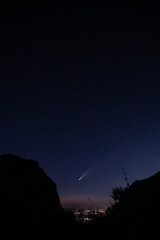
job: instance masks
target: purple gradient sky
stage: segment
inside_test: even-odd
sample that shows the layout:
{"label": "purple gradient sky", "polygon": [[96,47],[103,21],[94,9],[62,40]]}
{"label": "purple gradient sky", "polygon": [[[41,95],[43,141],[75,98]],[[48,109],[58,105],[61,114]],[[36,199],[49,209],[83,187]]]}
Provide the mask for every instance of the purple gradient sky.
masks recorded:
{"label": "purple gradient sky", "polygon": [[[108,204],[108,197],[111,193],[111,189],[116,186],[125,186],[125,182],[121,167],[123,165],[126,171],[130,183],[136,180],[150,176],[160,170],[160,86],[159,82],[160,70],[159,66],[160,52],[159,11],[153,2],[139,1],[94,1],[46,1],[41,2],[17,1],[6,1],[1,8],[0,39],[1,43],[0,84],[1,88],[0,101],[0,154],[11,153],[27,158],[37,160],[39,164],[56,183],[62,203],[76,206],[93,204],[102,207]],[[89,176],[78,182],[79,177],[90,168]]]}

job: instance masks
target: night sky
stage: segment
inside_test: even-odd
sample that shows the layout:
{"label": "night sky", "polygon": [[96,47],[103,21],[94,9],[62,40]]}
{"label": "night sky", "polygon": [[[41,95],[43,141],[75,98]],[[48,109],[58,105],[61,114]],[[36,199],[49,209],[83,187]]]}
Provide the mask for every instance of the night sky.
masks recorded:
{"label": "night sky", "polygon": [[148,177],[160,170],[160,23],[159,10],[153,1],[139,1],[133,0],[109,1],[105,0],[89,1],[85,0],[27,1],[5,0],[0,9],[0,144],[0,154],[11,153],[27,159],[37,160],[48,176],[55,181],[62,204],[66,207],[106,207],[109,202],[109,196],[113,187],[126,185],[122,168],[124,167],[130,184],[135,180]]}

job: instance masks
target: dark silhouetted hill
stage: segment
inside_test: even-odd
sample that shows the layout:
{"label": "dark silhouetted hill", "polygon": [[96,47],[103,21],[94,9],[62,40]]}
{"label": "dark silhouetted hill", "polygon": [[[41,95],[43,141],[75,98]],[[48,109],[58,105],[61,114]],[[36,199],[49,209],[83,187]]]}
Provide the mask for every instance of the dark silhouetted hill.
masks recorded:
{"label": "dark silhouetted hill", "polygon": [[111,236],[115,238],[119,237],[123,237],[123,239],[143,239],[151,237],[155,240],[154,236],[158,236],[159,230],[160,206],[160,171],[158,173],[146,179],[134,182],[129,188],[124,195],[122,199],[118,203],[114,205],[110,219],[109,224],[111,230],[110,232]]}
{"label": "dark silhouetted hill", "polygon": [[37,162],[32,160],[26,160],[16,156],[9,154],[5,155],[1,155],[0,158],[0,219],[2,224],[0,226],[0,230],[4,228],[4,227],[9,229],[11,228],[19,232],[22,228],[25,233],[32,231],[36,232],[36,234],[44,232],[48,233],[57,230],[58,227],[62,228],[66,225],[73,220],[67,215],[60,205],[60,201],[55,183],[53,182],[39,166]]}

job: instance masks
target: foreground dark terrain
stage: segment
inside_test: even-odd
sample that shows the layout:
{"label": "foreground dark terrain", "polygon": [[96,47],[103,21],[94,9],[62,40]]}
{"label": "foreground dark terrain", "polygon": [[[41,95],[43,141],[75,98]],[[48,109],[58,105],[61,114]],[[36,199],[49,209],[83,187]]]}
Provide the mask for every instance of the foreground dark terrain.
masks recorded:
{"label": "foreground dark terrain", "polygon": [[[65,226],[67,230],[71,224],[74,220],[73,217],[66,213],[64,209],[60,206],[60,200],[57,192],[55,183],[51,180],[39,166],[37,162],[32,160],[26,160],[19,157],[9,154],[0,156],[0,212],[1,224],[0,226],[1,230],[5,230],[5,234],[13,234],[19,235],[24,237],[28,234],[39,236],[43,235],[47,236],[56,232],[59,232],[59,227]],[[23,232],[23,235],[20,234]]]}
{"label": "foreground dark terrain", "polygon": [[131,186],[125,189],[119,198],[118,202],[114,204],[110,210],[110,214],[108,214],[104,217],[86,224],[80,224],[75,221],[73,215],[69,212],[65,211],[61,206],[55,183],[51,180],[39,166],[37,162],[32,160],[26,160],[19,157],[8,154],[0,156],[0,215],[1,223],[0,227],[1,233],[5,233],[5,236],[15,236],[22,239],[27,238],[37,238],[42,237],[46,239],[57,239],[57,236],[62,236],[66,238],[107,238],[116,239],[120,238],[127,239],[143,239],[148,238],[157,239],[153,236],[158,236],[159,228],[160,202],[160,172],[151,177],[143,180],[134,182]]}

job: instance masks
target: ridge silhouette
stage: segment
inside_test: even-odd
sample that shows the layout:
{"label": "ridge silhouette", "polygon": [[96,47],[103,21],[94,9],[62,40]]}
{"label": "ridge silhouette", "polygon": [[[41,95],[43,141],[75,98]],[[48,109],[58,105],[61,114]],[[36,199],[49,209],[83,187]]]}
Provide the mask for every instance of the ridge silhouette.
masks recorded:
{"label": "ridge silhouette", "polygon": [[108,227],[108,236],[112,237],[113,240],[119,238],[135,240],[140,239],[156,239],[159,233],[159,227],[160,205],[160,171],[154,175],[148,178],[142,180],[138,180],[132,183],[130,187],[126,188],[121,197],[119,201],[115,203],[112,207],[110,216],[107,219],[106,218],[101,226],[102,231],[103,227],[107,225]]}
{"label": "ridge silhouette", "polygon": [[10,154],[0,155],[0,221],[1,219],[0,229],[1,231],[5,229],[5,233],[9,233],[11,228],[13,233],[19,234],[21,231],[27,234],[31,233],[37,236],[46,235],[53,232],[59,232],[59,229],[63,229],[65,226],[69,227],[70,223],[73,222],[73,217],[69,216],[61,206],[59,197],[56,185],[46,174],[39,166],[37,162],[32,160],[26,160],[17,156]]}

